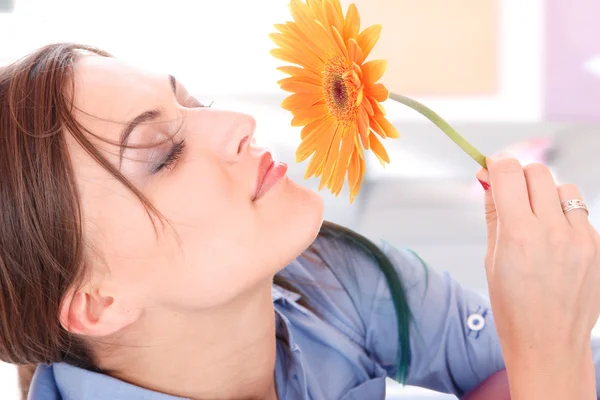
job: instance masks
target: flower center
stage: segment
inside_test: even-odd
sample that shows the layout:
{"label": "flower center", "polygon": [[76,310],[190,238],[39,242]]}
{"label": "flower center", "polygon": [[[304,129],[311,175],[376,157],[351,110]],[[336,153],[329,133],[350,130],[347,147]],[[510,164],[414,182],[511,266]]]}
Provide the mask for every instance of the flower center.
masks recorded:
{"label": "flower center", "polygon": [[356,104],[360,82],[356,82],[352,74],[352,66],[348,62],[341,57],[333,57],[325,66],[323,77],[326,105],[330,114],[340,123],[349,124],[355,123],[358,109]]}
{"label": "flower center", "polygon": [[348,101],[348,95],[347,90],[345,84],[341,75],[337,74],[332,78],[332,83],[331,94],[336,105],[341,108],[345,107]]}

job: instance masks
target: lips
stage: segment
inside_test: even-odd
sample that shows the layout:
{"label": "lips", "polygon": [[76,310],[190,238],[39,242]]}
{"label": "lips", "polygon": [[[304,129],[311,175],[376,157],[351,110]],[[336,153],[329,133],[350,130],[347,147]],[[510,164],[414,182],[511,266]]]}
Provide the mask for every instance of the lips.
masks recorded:
{"label": "lips", "polygon": [[274,161],[272,155],[269,151],[266,151],[261,155],[258,169],[256,190],[254,196],[253,201],[257,200],[263,196],[279,182],[285,175],[287,171],[287,166],[285,163]]}

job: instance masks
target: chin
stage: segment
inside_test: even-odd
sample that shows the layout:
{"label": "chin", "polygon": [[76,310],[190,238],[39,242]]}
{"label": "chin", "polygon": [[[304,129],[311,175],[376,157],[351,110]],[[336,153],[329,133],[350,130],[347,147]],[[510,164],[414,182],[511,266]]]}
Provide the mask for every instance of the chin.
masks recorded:
{"label": "chin", "polygon": [[324,203],[323,199],[317,192],[287,179],[281,183],[280,187],[275,188],[278,193],[274,192],[270,204],[276,210],[271,216],[271,221],[278,226],[276,230],[280,240],[285,240],[291,244],[282,246],[289,249],[289,261],[291,261],[307,249],[317,236],[323,221],[324,209]]}
{"label": "chin", "polygon": [[294,199],[291,203],[296,209],[298,214],[304,215],[304,224],[306,228],[314,232],[313,240],[315,238],[322,223],[324,212],[324,201],[321,195],[315,191],[292,181],[288,181],[287,184]]}

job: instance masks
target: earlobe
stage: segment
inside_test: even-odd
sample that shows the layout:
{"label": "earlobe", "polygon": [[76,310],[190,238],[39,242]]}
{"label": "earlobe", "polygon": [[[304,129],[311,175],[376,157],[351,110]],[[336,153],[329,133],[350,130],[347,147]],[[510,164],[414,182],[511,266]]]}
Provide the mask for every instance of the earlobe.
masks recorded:
{"label": "earlobe", "polygon": [[132,323],[139,318],[139,311],[134,311],[115,300],[115,297],[106,295],[102,296],[98,291],[89,291],[83,288],[76,291],[69,293],[64,299],[61,305],[59,314],[60,322],[64,329],[74,334],[95,337],[101,337],[113,334],[121,330]]}

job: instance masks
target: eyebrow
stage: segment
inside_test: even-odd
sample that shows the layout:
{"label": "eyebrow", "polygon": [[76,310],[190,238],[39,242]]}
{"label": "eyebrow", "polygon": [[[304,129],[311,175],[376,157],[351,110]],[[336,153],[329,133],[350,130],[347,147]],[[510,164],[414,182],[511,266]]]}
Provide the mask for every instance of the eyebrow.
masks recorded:
{"label": "eyebrow", "polygon": [[[162,114],[159,109],[152,109],[154,110],[149,110],[142,113],[127,123],[120,136],[120,144],[119,167],[122,161],[124,151],[130,136],[137,126],[144,123],[150,122],[159,118]],[[177,95],[177,82],[176,78],[172,75],[168,75],[170,85],[174,95]]]}
{"label": "eyebrow", "polygon": [[177,92],[177,82],[176,78],[172,75],[168,75],[171,85],[173,92],[176,96]]}

